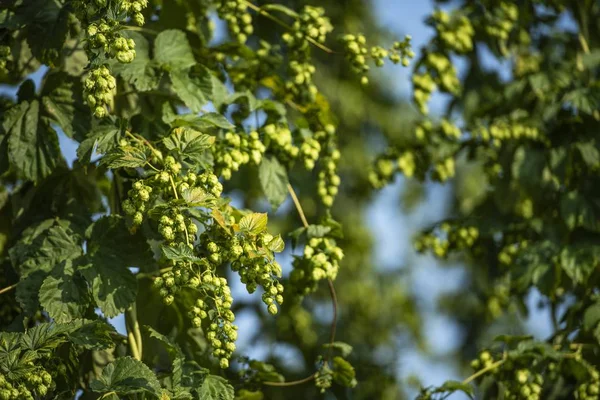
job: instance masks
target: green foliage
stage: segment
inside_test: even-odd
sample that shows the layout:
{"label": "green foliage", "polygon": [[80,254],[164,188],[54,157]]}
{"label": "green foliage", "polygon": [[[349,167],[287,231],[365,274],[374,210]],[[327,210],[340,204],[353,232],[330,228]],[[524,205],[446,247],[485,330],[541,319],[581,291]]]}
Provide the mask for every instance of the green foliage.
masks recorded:
{"label": "green foliage", "polygon": [[[471,377],[420,390],[419,399],[442,398],[455,391],[477,398],[536,399],[597,398],[600,390],[599,364],[600,322],[597,178],[600,162],[598,139],[600,7],[593,1],[455,2],[426,18],[435,35],[417,55],[412,75],[415,115],[392,97],[381,75],[366,76],[372,67],[390,62],[406,66],[414,56],[408,36],[398,41],[377,28],[364,2],[324,1],[317,6],[300,1],[258,5],[244,0],[117,0],[13,1],[0,5],[0,82],[15,86],[17,97],[0,100],[0,399],[103,398],[216,399],[403,398],[395,373],[399,334],[423,345],[417,304],[404,278],[374,265],[373,244],[361,213],[375,192],[401,174],[418,182],[455,183],[456,205],[445,218],[417,232],[414,248],[442,259],[462,260],[467,276],[463,293],[447,295],[444,308],[464,329],[457,365],[473,359]],[[535,289],[553,316],[553,334],[545,341],[522,335],[487,338],[513,314],[529,312],[525,302]],[[244,359],[235,346],[239,335],[247,342],[291,346],[301,366],[295,369],[275,355],[264,361]],[[63,134],[77,143],[76,160],[68,165],[57,140]],[[451,99],[440,117],[429,114],[429,100],[439,91]],[[236,325],[236,315],[255,315],[255,337]],[[482,61],[483,51],[511,71],[503,78]],[[223,20],[229,35],[216,44],[213,17]],[[125,314],[126,335],[120,335],[107,320]],[[373,144],[386,142],[381,153],[367,167]],[[279,265],[288,241],[293,249],[290,265]],[[28,76],[42,65],[47,67],[38,86]],[[232,289],[238,280],[251,296],[240,296]],[[334,303],[333,322],[322,310]],[[290,194],[295,208],[280,207]],[[572,16],[568,30],[562,21]]]}

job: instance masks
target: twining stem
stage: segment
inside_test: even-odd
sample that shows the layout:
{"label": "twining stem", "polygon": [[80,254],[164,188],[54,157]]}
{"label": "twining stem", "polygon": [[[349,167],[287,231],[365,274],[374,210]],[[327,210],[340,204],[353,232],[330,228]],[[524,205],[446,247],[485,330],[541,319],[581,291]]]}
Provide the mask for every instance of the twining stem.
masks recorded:
{"label": "twining stem", "polygon": [[305,215],[303,209],[295,192],[292,186],[288,183],[287,187],[290,194],[300,217],[304,227],[308,229],[309,225]]}
{"label": "twining stem", "polygon": [[136,303],[134,302],[131,307],[127,310],[125,314],[126,322],[126,327],[128,334],[128,338],[129,344],[133,357],[138,360],[142,359],[143,350],[141,333],[137,317]]}
{"label": "twining stem", "polygon": [[[275,16],[260,7],[255,5],[247,0],[242,0],[242,2],[255,11],[259,14],[275,22],[281,26],[289,30],[293,30],[291,26]],[[308,36],[307,41],[322,50],[328,53],[333,53],[335,52],[326,46],[321,44]]]}
{"label": "twining stem", "polygon": [[4,288],[0,289],[0,294],[2,294],[11,290],[15,288],[19,284],[17,283],[14,284]]}
{"label": "twining stem", "polygon": [[[324,360],[326,363],[332,356],[333,343],[335,339],[337,323],[337,297],[334,285],[332,280],[328,278],[328,285],[332,301],[333,313],[330,335],[330,344],[328,353]],[[308,229],[309,225],[300,202],[292,186],[288,183],[287,187],[304,227]],[[264,385],[282,387],[299,385],[311,381],[317,377],[318,371],[309,376],[300,380],[285,382],[262,382]]]}
{"label": "twining stem", "polygon": [[264,385],[271,386],[280,387],[293,386],[305,383],[310,381],[316,378],[317,374],[316,372],[311,375],[305,378],[299,380],[286,382],[263,382]]}

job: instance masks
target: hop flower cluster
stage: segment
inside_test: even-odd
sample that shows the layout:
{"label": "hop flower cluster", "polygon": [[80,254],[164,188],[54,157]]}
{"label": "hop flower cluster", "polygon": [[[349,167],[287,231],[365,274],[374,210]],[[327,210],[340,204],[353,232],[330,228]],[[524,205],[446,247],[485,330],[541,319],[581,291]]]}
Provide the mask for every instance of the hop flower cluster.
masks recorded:
{"label": "hop flower cluster", "polygon": [[101,66],[91,70],[84,82],[84,87],[87,103],[92,109],[94,115],[98,118],[102,118],[107,115],[107,106],[112,102],[113,92],[116,86],[116,79],[111,74],[109,69],[105,66]]}
{"label": "hop flower cluster", "polygon": [[480,138],[483,142],[490,142],[497,147],[501,146],[503,142],[511,140],[519,140],[523,139],[528,140],[545,142],[546,138],[541,135],[537,127],[522,122],[500,119],[496,119],[487,127],[482,125],[474,130],[473,134]]}
{"label": "hop flower cluster", "polygon": [[589,373],[590,377],[589,381],[582,382],[577,388],[575,394],[575,398],[579,400],[597,400],[600,396],[600,375],[596,369],[590,369]]}
{"label": "hop flower cluster", "polygon": [[286,90],[302,102],[311,102],[315,100],[317,92],[317,88],[313,83],[313,76],[316,70],[314,66],[311,62],[309,49],[310,41],[321,44],[325,42],[327,34],[331,32],[333,28],[328,18],[324,16],[324,10],[319,7],[305,6],[300,14],[292,26],[292,32],[286,33],[281,37],[288,47],[290,51],[289,57],[290,61],[288,67],[289,77],[285,85]]}
{"label": "hop flower cluster", "polygon": [[529,242],[525,240],[520,241],[516,242],[505,245],[498,254],[498,260],[502,265],[509,266],[512,264],[515,258],[522,250],[528,247]]}
{"label": "hop flower cluster", "polygon": [[264,133],[265,143],[266,147],[277,157],[277,159],[285,163],[289,163],[298,157],[300,150],[293,142],[293,138],[291,130],[286,125],[276,124],[267,124],[261,129]]}
{"label": "hop flower cluster", "polygon": [[371,60],[375,66],[380,67],[384,65],[386,57],[395,64],[402,63],[403,66],[408,66],[410,61],[415,56],[410,45],[411,38],[408,34],[403,41],[394,42],[390,49],[386,49],[380,46],[374,46],[369,49],[367,45],[365,36],[361,34],[356,35],[350,34],[346,34],[340,38],[344,51],[345,56],[351,65],[353,71],[357,74],[362,75],[361,82],[368,85],[368,79],[366,75],[370,69],[367,61]]}
{"label": "hop flower cluster", "polygon": [[260,139],[258,132],[252,131],[248,135],[232,132],[228,132],[224,134],[223,140],[219,140],[212,148],[215,164],[215,171],[226,180],[230,179],[233,172],[238,171],[241,166],[251,162],[258,165],[261,161],[266,148]]}
{"label": "hop flower cluster", "polygon": [[430,250],[438,257],[442,258],[446,257],[450,250],[465,250],[473,247],[479,237],[479,231],[477,227],[473,226],[460,226],[445,222],[440,225],[439,228],[422,234],[417,238],[414,244],[415,249],[419,252],[423,252],[426,250]]}
{"label": "hop flower cluster", "polygon": [[536,73],[540,70],[540,66],[544,58],[539,54],[533,53],[524,52],[526,53],[521,53],[516,56],[513,67],[513,71],[516,77],[520,78],[530,74]]}
{"label": "hop flower cluster", "polygon": [[247,41],[249,35],[253,34],[252,15],[248,12],[248,8],[245,2],[241,0],[221,0],[220,4],[218,5],[217,10],[219,17],[226,22],[229,32],[234,39],[243,44]]}
{"label": "hop flower cluster", "polygon": [[125,12],[131,19],[134,24],[138,26],[144,25],[145,19],[141,11],[148,6],[148,0],[121,0],[120,7],[121,11]]}
{"label": "hop flower cluster", "polygon": [[307,170],[311,170],[314,168],[315,164],[319,157],[319,154],[321,150],[321,145],[317,139],[313,137],[307,137],[301,145],[300,148],[300,158],[303,160],[304,166]]}
{"label": "hop flower cluster", "polygon": [[293,269],[290,275],[290,281],[294,291],[294,295],[301,297],[317,290],[318,283],[322,280],[328,279],[335,280],[339,269],[339,262],[343,259],[344,254],[341,248],[337,246],[336,241],[332,238],[323,237],[325,238],[311,238],[305,246],[303,256],[294,258],[293,265]]}
{"label": "hop flower cluster", "polygon": [[468,18],[464,15],[453,15],[451,16],[447,13],[438,9],[431,15],[438,35],[445,47],[459,53],[469,53],[473,48],[473,42],[474,30],[472,25]]}
{"label": "hop flower cluster", "polygon": [[337,173],[338,165],[341,155],[337,147],[335,136],[335,127],[329,123],[323,130],[315,132],[314,138],[321,144],[321,153],[320,164],[321,168],[318,174],[317,184],[319,197],[322,203],[327,207],[331,207],[336,197],[341,180]]}
{"label": "hop flower cluster", "polygon": [[146,211],[153,189],[151,186],[144,185],[143,181],[136,181],[128,192],[128,198],[123,202],[122,207],[123,211],[128,215],[132,217],[133,226],[138,226],[142,224],[144,216],[144,212]]}
{"label": "hop flower cluster", "polygon": [[229,249],[229,256],[231,260],[231,269],[238,272],[249,293],[253,293],[259,285],[263,288],[262,300],[267,306],[269,313],[274,315],[278,312],[276,304],[282,304],[284,287],[278,280],[282,275],[282,271],[281,267],[273,258],[272,252],[269,247],[273,240],[280,240],[267,233],[262,233],[254,238],[250,237],[242,237],[242,240],[234,240],[230,242],[232,245]]}
{"label": "hop flower cluster", "polygon": [[369,174],[369,181],[374,188],[381,188],[393,180],[395,173],[400,172],[409,178],[415,175],[417,167],[416,160],[413,152],[409,150],[403,150],[405,151],[393,152],[380,156],[375,162]]}
{"label": "hop flower cluster", "polygon": [[455,161],[453,157],[447,157],[442,160],[435,163],[433,167],[433,170],[431,175],[432,179],[440,182],[444,182],[451,178],[455,176]]}
{"label": "hop flower cluster", "polygon": [[[120,32],[124,18],[129,15],[134,23],[138,25],[144,25],[144,18],[141,12],[148,4],[148,0],[123,0],[118,3],[118,9],[124,14],[115,19],[114,16],[115,10],[108,6],[108,0],[98,0],[90,1],[74,0],[73,5],[75,13],[86,33],[86,43],[85,48],[89,59],[93,59],[100,50],[109,58],[113,58],[122,63],[131,63],[135,57],[135,41],[125,38]],[[101,118],[107,114],[106,106],[112,97],[107,93],[115,87],[115,82],[106,66],[94,68],[91,72],[92,80],[85,83],[88,104],[96,117]],[[93,84],[98,76],[94,76],[94,71],[101,69],[101,77],[109,81],[112,87],[108,89],[101,84],[97,86]]]}
{"label": "hop flower cluster", "polygon": [[3,76],[8,74],[12,67],[11,52],[11,50],[9,46],[4,45],[0,45],[0,76]]}
{"label": "hop flower cluster", "polygon": [[[530,370],[531,366],[527,365],[521,365],[521,360],[511,360],[509,359],[497,368],[490,370],[496,380],[503,383],[502,387],[503,389],[501,394],[505,399],[516,400],[540,400],[544,381],[542,374],[534,373]],[[483,369],[490,368],[497,361],[489,351],[483,351],[478,358],[471,362],[471,367],[476,371]]]}
{"label": "hop flower cluster", "polygon": [[517,5],[511,2],[501,1],[498,7],[494,7],[489,21],[485,26],[486,33],[503,41],[506,41],[517,22],[519,17],[519,10]]}
{"label": "hop flower cluster", "polygon": [[305,6],[301,13],[292,26],[292,32],[283,34],[282,38],[287,45],[293,50],[298,51],[305,50],[309,47],[308,37],[318,43],[325,43],[327,34],[334,30],[330,22],[329,18],[325,17],[324,9],[320,7]]}
{"label": "hop flower cluster", "polygon": [[120,26],[119,22],[115,20],[102,19],[98,22],[89,24],[86,30],[88,46],[93,49],[101,48],[108,55],[115,58],[122,63],[130,63],[135,57],[135,42],[131,39],[127,39],[120,34],[118,30]]}
{"label": "hop flower cluster", "polygon": [[[238,58],[236,63],[223,63],[234,85],[238,91],[253,90],[258,82],[267,77],[272,76],[273,71],[277,70],[282,61],[281,50],[279,45],[272,45],[268,42],[261,40],[259,43],[259,47],[255,52],[251,53],[246,52]],[[225,54],[220,52],[216,57],[219,62],[225,61]]]}
{"label": "hop flower cluster", "polygon": [[[202,276],[203,283],[212,289],[204,289],[206,292],[205,300],[198,298],[189,313],[193,326],[198,327],[204,325],[205,336],[213,348],[212,355],[219,359],[219,364],[221,368],[227,368],[229,365],[229,360],[236,348],[235,343],[237,339],[237,326],[233,324],[236,315],[231,311],[232,301],[231,290],[226,279],[222,277],[218,277],[209,272]],[[207,300],[212,302],[212,307],[207,304]]]}
{"label": "hop flower cluster", "polygon": [[[231,269],[239,274],[242,282],[246,287],[249,293],[254,293],[260,285],[264,291],[262,297],[263,302],[267,305],[269,313],[277,314],[277,304],[283,304],[283,287],[278,280],[282,275],[281,267],[274,257],[274,253],[282,250],[284,244],[280,236],[273,236],[265,231],[257,234],[243,233],[232,235],[226,232],[218,225],[211,225],[200,237],[200,244],[197,251],[208,260],[216,265],[227,263],[231,263]],[[235,220],[232,216],[229,224],[235,224]]]}
{"label": "hop flower cluster", "polygon": [[[0,400],[32,400],[38,398],[44,398],[48,393],[55,386],[51,374],[41,367],[36,367],[34,371],[27,371],[19,380],[10,380],[5,375],[0,373]],[[34,367],[33,362],[31,366]]]}
{"label": "hop flower cluster", "polygon": [[425,71],[424,73],[415,73],[412,79],[414,88],[413,95],[413,99],[421,113],[428,114],[428,108],[427,104],[434,90],[438,87],[443,91],[453,94],[457,94],[460,90],[460,82],[457,75],[457,71],[447,56],[441,53],[431,52],[424,57],[423,64]]}

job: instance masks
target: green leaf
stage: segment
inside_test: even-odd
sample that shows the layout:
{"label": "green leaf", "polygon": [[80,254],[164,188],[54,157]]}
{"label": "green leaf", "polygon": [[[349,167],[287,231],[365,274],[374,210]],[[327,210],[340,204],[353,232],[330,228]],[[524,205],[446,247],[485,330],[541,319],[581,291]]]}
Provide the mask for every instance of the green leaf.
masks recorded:
{"label": "green leaf", "polygon": [[194,252],[190,247],[183,243],[179,243],[175,246],[161,246],[162,254],[168,259],[174,261],[188,261],[197,262],[201,260],[200,258],[196,256]]}
{"label": "green leaf", "polygon": [[34,351],[47,351],[55,348],[66,341],[65,333],[69,331],[68,325],[58,325],[54,323],[43,323],[27,330],[21,338],[21,344],[26,349]]}
{"label": "green leaf", "polygon": [[134,85],[137,90],[142,91],[147,91],[155,89],[158,85],[160,80],[160,75],[154,67],[154,63],[150,60],[149,51],[149,44],[145,37],[138,32],[128,31],[123,31],[123,35],[134,40],[135,44],[136,58],[130,63],[121,63],[114,61],[111,65],[111,69],[115,74],[119,75],[127,82]]}
{"label": "green leaf", "polygon": [[[166,336],[157,331],[150,326],[146,325],[145,327],[149,334],[149,336],[158,340],[165,346],[171,358],[173,359],[172,364],[172,386],[181,390],[181,388],[183,377],[183,371],[184,355],[179,345],[171,340]],[[189,393],[185,391],[187,398]]]}
{"label": "green leaf", "polygon": [[452,392],[461,391],[468,395],[472,397],[473,395],[473,388],[471,385],[463,383],[459,381],[449,380],[444,383],[440,388],[440,392]]}
{"label": "green leaf", "polygon": [[143,363],[130,357],[122,357],[117,359],[113,362],[105,366],[100,377],[90,383],[90,388],[96,392],[115,392],[120,395],[126,395],[143,392],[148,392],[158,397],[161,390],[160,384],[154,373]]}
{"label": "green leaf", "polygon": [[15,295],[25,315],[32,316],[37,312],[40,306],[38,295],[42,284],[48,275],[48,272],[43,270],[38,270],[30,273],[19,281],[19,285],[17,286]]}
{"label": "green leaf", "polygon": [[56,265],[66,260],[72,259],[76,258],[82,254],[82,249],[79,236],[74,233],[68,226],[68,222],[61,220],[56,221],[52,220],[48,220],[41,223],[31,230],[26,231],[22,240],[17,243],[9,252],[11,261],[15,269],[20,272],[23,277],[34,271],[40,270],[49,271]]}
{"label": "green leaf", "polygon": [[30,102],[22,102],[8,110],[3,118],[2,126],[8,137],[8,144],[9,162],[25,179],[39,181],[47,176],[62,162],[62,158],[56,133],[50,127],[49,122],[40,115],[40,105],[38,99]]}
{"label": "green leaf", "polygon": [[197,130],[185,127],[180,128],[172,130],[174,131],[168,137],[163,140],[164,145],[168,150],[177,151],[182,159],[187,160],[195,164],[201,164],[207,160],[207,150],[215,143],[215,137],[201,133]]}
{"label": "green leaf", "polygon": [[579,88],[569,92],[565,95],[563,99],[565,102],[569,102],[578,110],[586,114],[591,114],[595,111],[600,107],[600,100],[598,95],[596,91],[591,88]]}
{"label": "green leaf", "polygon": [[146,165],[148,159],[146,153],[141,149],[131,146],[122,146],[114,148],[100,160],[100,165],[105,165],[111,169],[122,168],[137,168]]}
{"label": "green leaf", "polygon": [[95,350],[106,349],[115,346],[112,337],[116,332],[113,326],[103,321],[99,320],[90,321],[88,320],[76,320],[69,323],[73,327],[73,331],[68,333],[69,339],[73,344],[77,345],[89,350]]}
{"label": "green leaf", "polygon": [[198,392],[199,396],[199,400],[234,400],[234,388],[229,384],[227,380],[219,376],[211,375],[207,375],[199,391]]}
{"label": "green leaf", "polygon": [[86,234],[89,238],[87,246],[89,264],[80,268],[81,272],[92,287],[92,293],[95,301],[105,315],[111,318],[126,310],[136,300],[137,288],[137,280],[128,267],[143,267],[153,263],[152,254],[146,241],[140,234],[130,235],[123,218],[114,215],[101,218],[91,226]]}
{"label": "green leaf", "polygon": [[562,196],[560,203],[560,209],[562,217],[567,226],[571,229],[578,227],[582,227],[595,232],[600,232],[600,220],[598,217],[598,207],[595,203],[590,201],[577,191],[572,191]]}
{"label": "green leaf", "polygon": [[268,221],[268,217],[266,213],[252,213],[242,217],[238,224],[241,232],[246,233],[253,235],[257,235],[265,231]]}
{"label": "green leaf", "polygon": [[210,129],[219,128],[228,130],[232,130],[236,127],[221,114],[211,112],[200,115],[188,114],[178,115],[174,115],[168,118],[165,122],[170,123],[173,127],[184,126],[189,126],[201,131],[206,131]]}
{"label": "green leaf", "polygon": [[600,259],[600,247],[596,246],[582,246],[580,247],[574,246],[566,247],[560,252],[560,265],[567,275],[572,279],[575,284],[581,284],[585,283],[597,266]]}
{"label": "green leaf", "polygon": [[94,151],[100,154],[104,154],[117,147],[119,140],[122,136],[122,131],[118,128],[111,124],[112,125],[101,125],[92,130],[86,139],[81,142],[76,151],[79,159],[84,163],[89,163],[92,155]]}
{"label": "green leaf", "polygon": [[331,348],[336,350],[339,351],[343,358],[344,357],[348,357],[351,353],[353,351],[353,347],[350,345],[344,342],[338,341],[336,341],[331,343],[327,343],[323,345],[326,348]]}
{"label": "green leaf", "polygon": [[74,319],[83,317],[90,306],[90,299],[86,282],[77,274],[72,262],[69,260],[55,266],[50,275],[46,277],[40,288],[39,295],[39,301],[41,306],[47,311],[49,315],[55,322],[60,323],[68,322]]}
{"label": "green leaf", "polygon": [[264,399],[264,395],[262,392],[258,391],[251,391],[244,389],[242,389],[237,392],[235,396],[235,400],[262,400]]}
{"label": "green leaf", "polygon": [[594,168],[598,167],[600,164],[600,153],[596,147],[594,142],[589,142],[585,143],[576,143],[575,146],[579,151],[584,161],[589,167]]}
{"label": "green leaf", "polygon": [[209,127],[214,127],[221,128],[226,130],[230,130],[235,129],[235,125],[234,125],[224,116],[220,114],[214,112],[210,112],[202,115],[196,120],[196,123],[201,130],[204,127],[208,128]]}
{"label": "green leaf", "polygon": [[260,8],[264,9],[266,11],[276,11],[284,14],[294,19],[299,17],[298,13],[291,9],[283,5],[279,4],[266,4]]}
{"label": "green leaf", "polygon": [[173,70],[180,70],[187,69],[196,63],[193,53],[185,34],[183,31],[171,29],[163,31],[157,36],[154,45],[154,58],[159,64],[169,66]]}
{"label": "green leaf", "polygon": [[216,198],[211,194],[210,194],[200,187],[195,187],[184,190],[182,193],[182,197],[189,207],[208,207],[215,204]]}
{"label": "green leaf", "polygon": [[352,388],[356,386],[357,384],[354,367],[347,361],[341,357],[337,356],[333,358],[333,378],[335,382],[343,386]]}
{"label": "green leaf", "polygon": [[307,236],[308,239],[315,238],[320,238],[324,237],[331,232],[332,228],[328,226],[322,225],[316,225],[310,224],[312,225],[309,225],[306,232]]}
{"label": "green leaf", "polygon": [[48,75],[45,79],[42,94],[42,101],[46,113],[51,121],[60,126],[66,135],[70,137],[77,137],[82,138],[90,130],[91,124],[91,113],[89,107],[85,105],[82,96],[83,88],[81,82],[78,78],[74,78],[63,72],[56,72]]}
{"label": "green leaf", "polygon": [[288,195],[288,184],[289,184],[287,172],[284,166],[283,167],[275,157],[264,157],[259,167],[259,178],[263,191],[272,207],[276,209],[281,205]]}
{"label": "green leaf", "polygon": [[276,235],[268,244],[267,242],[267,248],[272,251],[277,253],[283,251],[285,244],[283,240],[280,235]]}
{"label": "green leaf", "polygon": [[595,302],[590,306],[586,309],[583,315],[583,326],[586,331],[590,331],[597,326],[600,322],[600,302]]}
{"label": "green leaf", "polygon": [[208,103],[208,95],[210,95],[210,87],[206,88],[210,83],[210,73],[206,71],[206,75],[200,76],[194,76],[190,74],[188,70],[172,70],[170,74],[172,87],[178,96],[193,113],[197,113],[201,111],[203,106]]}

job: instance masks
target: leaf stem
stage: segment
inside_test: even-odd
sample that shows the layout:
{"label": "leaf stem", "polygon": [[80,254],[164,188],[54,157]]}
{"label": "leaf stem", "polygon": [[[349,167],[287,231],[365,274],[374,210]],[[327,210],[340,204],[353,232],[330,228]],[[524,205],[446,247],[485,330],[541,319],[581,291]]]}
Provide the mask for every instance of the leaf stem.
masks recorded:
{"label": "leaf stem", "polygon": [[11,290],[15,288],[19,284],[17,283],[14,284],[4,288],[0,289],[0,294],[2,294]]}
{"label": "leaf stem", "polygon": [[180,199],[179,198],[175,184],[173,179],[171,175],[169,175],[170,182],[173,190],[174,195],[176,200]]}
{"label": "leaf stem", "polygon": [[150,277],[170,271],[174,268],[172,267],[168,267],[156,271],[145,273],[140,273],[136,274],[136,278],[139,279]]}
{"label": "leaf stem", "polygon": [[305,215],[303,209],[295,192],[292,186],[288,183],[287,187],[290,194],[300,217],[304,227],[308,229],[309,225]]}
{"label": "leaf stem", "polygon": [[305,378],[299,380],[286,382],[262,382],[263,384],[268,386],[283,387],[299,385],[310,381],[316,378],[317,373],[316,372],[311,375]]}

